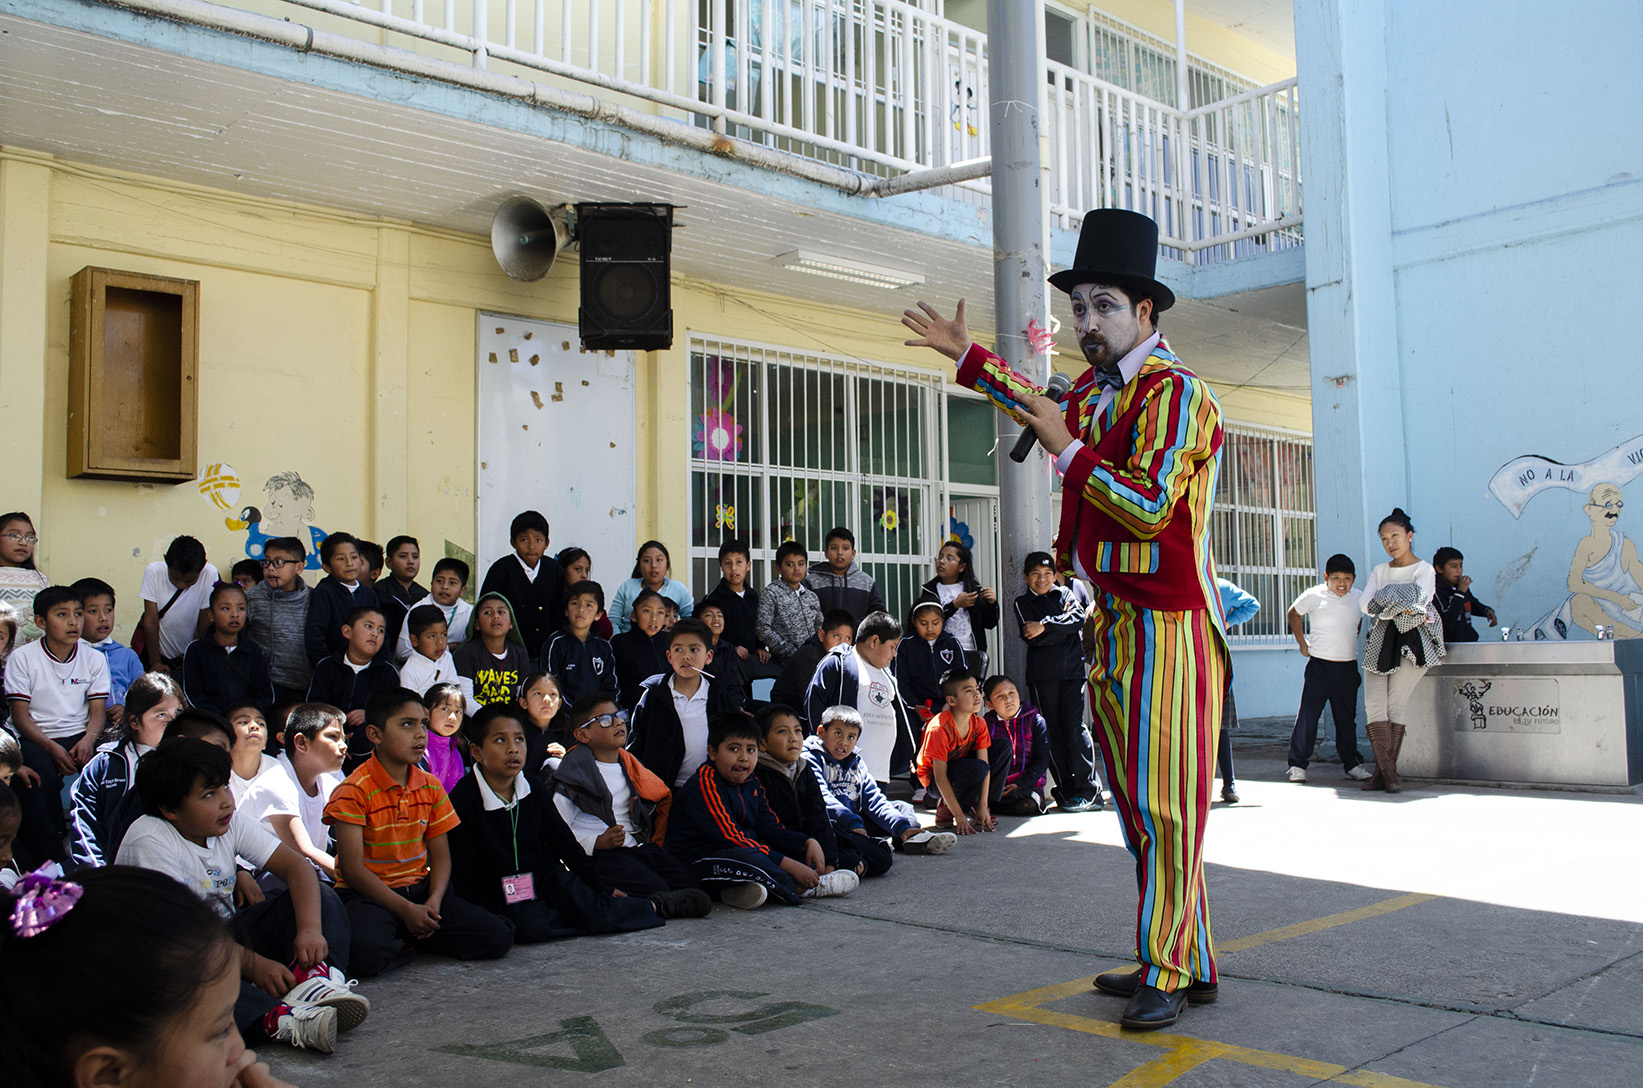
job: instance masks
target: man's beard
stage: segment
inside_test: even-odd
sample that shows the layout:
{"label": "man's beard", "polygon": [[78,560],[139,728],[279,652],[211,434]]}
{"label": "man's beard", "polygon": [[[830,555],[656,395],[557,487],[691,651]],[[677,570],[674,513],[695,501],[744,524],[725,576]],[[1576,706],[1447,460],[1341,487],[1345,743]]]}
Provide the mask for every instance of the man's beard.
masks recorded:
{"label": "man's beard", "polygon": [[1080,347],[1088,363],[1096,367],[1116,365],[1128,349],[1117,350],[1101,335],[1091,335],[1079,341]]}

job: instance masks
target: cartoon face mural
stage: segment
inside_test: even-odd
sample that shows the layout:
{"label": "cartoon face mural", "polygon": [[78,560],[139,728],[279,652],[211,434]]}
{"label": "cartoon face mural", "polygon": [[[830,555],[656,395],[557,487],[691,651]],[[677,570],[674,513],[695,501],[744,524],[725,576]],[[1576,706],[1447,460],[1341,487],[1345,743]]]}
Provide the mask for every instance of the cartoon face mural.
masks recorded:
{"label": "cartoon face mural", "polygon": [[319,547],[328,534],[313,524],[315,491],[296,471],[287,470],[270,477],[263,486],[264,500],[262,507],[244,507],[237,518],[227,518],[226,523],[230,530],[247,532],[244,554],[253,559],[261,559],[266,541],[291,535],[305,541],[308,553],[305,570],[320,570]]}

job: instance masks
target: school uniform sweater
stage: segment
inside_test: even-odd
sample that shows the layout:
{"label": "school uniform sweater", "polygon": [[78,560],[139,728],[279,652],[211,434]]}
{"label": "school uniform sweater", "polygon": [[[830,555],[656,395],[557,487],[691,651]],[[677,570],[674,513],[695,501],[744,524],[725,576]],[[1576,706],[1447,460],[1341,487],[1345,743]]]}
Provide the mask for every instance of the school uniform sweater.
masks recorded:
{"label": "school uniform sweater", "polygon": [[250,637],[241,634],[232,650],[218,643],[211,634],[190,643],[184,655],[182,685],[185,697],[191,707],[223,714],[236,703],[251,702],[265,709],[273,705],[274,695],[266,654]]}
{"label": "school uniform sweater", "polygon": [[387,660],[378,657],[357,672],[348,661],[345,650],[321,661],[314,669],[307,697],[308,701],[327,703],[344,711],[363,710],[371,695],[379,691],[400,686],[398,670]]}
{"label": "school uniform sweater", "polygon": [[765,753],[761,753],[754,773],[763,786],[768,804],[783,826],[818,841],[828,865],[838,867],[838,846],[829,812],[824,786],[808,760],[801,754],[796,764],[786,764]]}
{"label": "school uniform sweater", "polygon": [[584,640],[568,632],[560,632],[549,639],[541,656],[541,670],[559,678],[565,704],[573,706],[582,697],[595,691],[602,691],[614,697],[618,691],[618,672],[616,659],[610,642],[591,633]]}
{"label": "school uniform sweater", "polygon": [[129,793],[140,752],[134,740],[128,738],[102,745],[84,767],[72,788],[69,836],[69,854],[74,866],[99,867],[112,862],[117,853],[120,839],[130,820],[120,823],[116,816],[121,800]]}
{"label": "school uniform sweater", "polygon": [[740,595],[731,589],[727,581],[721,578],[718,584],[697,607],[697,613],[704,606],[711,603],[719,606],[725,618],[724,638],[736,645],[752,649],[758,645],[756,626],[760,592],[744,584],[744,590]]}
{"label": "school uniform sweater", "polygon": [[[670,672],[650,679],[643,686],[643,692],[633,712],[627,749],[648,769],[665,782],[672,783],[679,779],[685,755],[685,741],[682,722],[674,702]],[[706,701],[706,717],[709,723],[718,714],[734,709],[724,688],[715,682],[703,679],[708,686]]]}
{"label": "school uniform sweater", "polygon": [[665,658],[665,632],[654,637],[645,635],[639,628],[631,628],[610,640],[618,687],[618,705],[623,709],[632,711],[641,697],[643,684],[652,677],[672,672]]}
{"label": "school uniform sweater", "polygon": [[989,729],[992,746],[1009,745],[1014,757],[1005,783],[1043,793],[1050,759],[1047,724],[1041,713],[1032,705],[1023,703],[1014,718],[1001,719],[995,711],[989,710],[984,716]]}
{"label": "school uniform sweater", "polygon": [[1041,622],[1046,628],[1036,639],[1027,640],[1027,656],[1024,679],[1029,683],[1041,680],[1080,680],[1086,676],[1083,647],[1081,638],[1085,612],[1070,589],[1053,585],[1049,591],[1041,595],[1026,591],[1017,597],[1014,604],[1019,626],[1024,634],[1027,622]]}
{"label": "school uniform sweater", "polygon": [[539,562],[534,579],[530,578],[516,553],[509,553],[493,563],[486,574],[481,587],[481,594],[499,593],[510,602],[524,647],[532,660],[537,660],[547,639],[564,621],[564,573],[556,559],[545,554]]}
{"label": "school uniform sweater", "polygon": [[[989,602],[979,597],[980,582],[967,571],[960,578],[961,592],[979,592],[976,603],[964,610],[968,616],[976,651],[985,654],[987,647],[986,631],[996,627],[1000,616],[999,606],[996,601]],[[914,605],[928,601],[942,603],[939,588],[940,578],[932,578],[923,585]],[[949,620],[960,608],[950,602],[943,605],[944,619]]]}
{"label": "school uniform sweater", "polygon": [[786,661],[770,692],[770,703],[790,707],[804,720],[808,731],[814,732],[819,723],[809,720],[806,705],[806,694],[817,667],[826,652],[819,638],[812,634]]}
{"label": "school uniform sweater", "polygon": [[296,589],[289,591],[275,590],[267,581],[256,584],[246,591],[247,617],[245,631],[267,654],[271,680],[279,687],[305,691],[311,680],[313,663],[307,658],[306,625],[312,590],[299,578]]}
{"label": "school uniform sweater", "polygon": [[748,691],[736,645],[727,638],[722,638],[710,648],[713,656],[706,668],[716,683],[723,687],[733,709],[742,707],[748,701]]}
{"label": "school uniform sweater", "polygon": [[696,862],[729,849],[750,849],[766,856],[771,865],[778,865],[788,855],[802,860],[807,835],[785,827],[768,804],[764,789],[756,774],[737,785],[719,775],[711,762],[705,764],[677,791],[669,826],[668,851],[685,862]]}
{"label": "school uniform sweater", "polygon": [[[341,630],[354,608],[368,606],[381,608],[376,592],[369,584],[360,583],[352,592],[334,576],[326,576],[310,593],[305,628],[305,646],[309,662],[315,665],[346,648],[346,641]],[[392,645],[384,639],[385,650]]]}
{"label": "school uniform sweater", "polygon": [[532,778],[528,794],[517,799],[515,810],[485,810],[474,771],[464,774],[448,794],[461,823],[450,832],[451,888],[462,899],[498,914],[506,904],[500,880],[514,874],[566,870],[596,893],[602,892],[590,858],[584,853],[552,803],[550,792]]}
{"label": "school uniform sweater", "polygon": [[897,837],[916,823],[893,805],[874,779],[859,754],[853,752],[845,761],[835,760],[826,750],[819,736],[806,738],[805,755],[824,790],[824,798],[837,834],[851,834],[865,826],[863,816],[871,817],[879,828]]}
{"label": "school uniform sweater", "polygon": [[965,653],[955,637],[944,631],[935,640],[929,641],[915,633],[904,637],[899,642],[896,656],[891,664],[902,700],[910,707],[938,712],[944,707],[945,702],[940,690],[940,678],[946,671],[966,665]]}

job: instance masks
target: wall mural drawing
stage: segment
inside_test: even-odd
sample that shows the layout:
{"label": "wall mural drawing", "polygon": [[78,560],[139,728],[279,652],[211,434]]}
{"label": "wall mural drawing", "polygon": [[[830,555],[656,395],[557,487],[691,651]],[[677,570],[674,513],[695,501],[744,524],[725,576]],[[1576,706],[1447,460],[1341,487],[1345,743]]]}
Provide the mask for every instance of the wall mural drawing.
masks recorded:
{"label": "wall mural drawing", "polygon": [[264,501],[261,507],[249,506],[243,508],[238,516],[225,519],[230,531],[246,531],[245,554],[252,559],[261,559],[266,541],[291,535],[305,540],[308,551],[306,570],[320,570],[319,548],[328,534],[314,524],[314,489],[295,471],[287,470],[270,477],[263,486]]}

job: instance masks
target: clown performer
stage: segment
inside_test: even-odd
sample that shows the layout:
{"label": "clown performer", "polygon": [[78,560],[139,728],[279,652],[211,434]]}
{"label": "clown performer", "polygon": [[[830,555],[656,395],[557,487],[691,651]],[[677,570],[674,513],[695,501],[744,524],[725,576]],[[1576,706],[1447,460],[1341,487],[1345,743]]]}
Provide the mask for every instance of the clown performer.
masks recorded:
{"label": "clown performer", "polygon": [[1068,296],[1081,349],[1091,365],[1072,386],[1064,407],[969,338],[961,299],[951,319],[922,302],[902,320],[917,336],[906,345],[931,347],[958,363],[957,382],[983,394],[1020,425],[1031,427],[1061,474],[1064,499],[1055,552],[1059,569],[1094,583],[1094,642],[1089,691],[1098,740],[1139,885],[1136,970],[1112,970],[1094,979],[1100,991],[1130,998],[1120,1021],[1128,1029],[1152,1029],[1174,1024],[1187,1002],[1207,1003],[1219,996],[1203,870],[1203,841],[1230,662],[1208,535],[1223,432],[1221,409],[1208,384],[1184,368],[1157,331],[1156,316],[1174,303],[1173,293],[1155,278],[1158,225],[1131,211],[1101,208],[1085,217],[1074,266],[1048,279]]}

